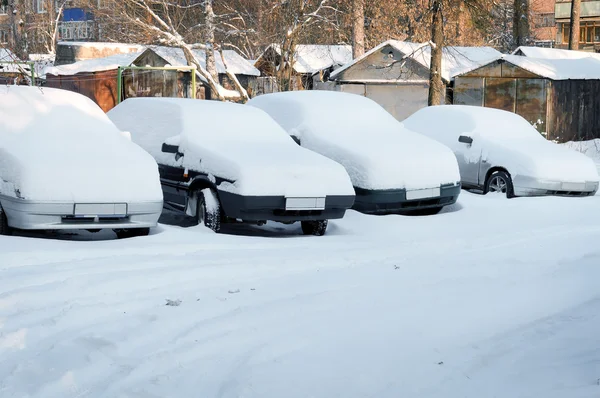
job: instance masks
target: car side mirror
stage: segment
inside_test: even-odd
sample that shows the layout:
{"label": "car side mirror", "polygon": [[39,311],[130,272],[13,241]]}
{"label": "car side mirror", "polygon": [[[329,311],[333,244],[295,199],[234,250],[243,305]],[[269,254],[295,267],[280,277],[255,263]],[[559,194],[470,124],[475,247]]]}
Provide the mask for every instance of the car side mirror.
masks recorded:
{"label": "car side mirror", "polygon": [[464,143],[470,145],[473,143],[473,138],[472,138],[468,136],[460,135],[462,136],[459,136],[458,140],[460,143]]}
{"label": "car side mirror", "polygon": [[175,154],[179,152],[179,147],[176,145],[172,145],[164,143],[162,145],[162,152],[166,153],[170,153]]}
{"label": "car side mirror", "polygon": [[179,151],[179,147],[180,146],[163,143],[162,146],[161,151],[164,153],[170,153],[175,154],[175,159],[178,160],[185,155]]}

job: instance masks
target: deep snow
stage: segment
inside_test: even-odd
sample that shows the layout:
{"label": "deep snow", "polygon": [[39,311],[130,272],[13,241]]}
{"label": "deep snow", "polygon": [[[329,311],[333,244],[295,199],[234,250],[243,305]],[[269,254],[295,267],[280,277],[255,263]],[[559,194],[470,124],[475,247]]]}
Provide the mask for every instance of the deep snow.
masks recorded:
{"label": "deep snow", "polygon": [[[507,397],[584,398],[600,396],[600,247],[600,196],[585,198],[522,198],[507,200],[499,196],[462,193],[457,204],[432,217],[368,216],[350,211],[343,220],[331,222],[326,237],[302,237],[298,226],[230,227],[232,235],[211,233],[203,227],[160,226],[148,237],[112,241],[112,234],[34,235],[0,238],[0,397],[475,397]],[[92,238],[101,241],[77,241]]]}

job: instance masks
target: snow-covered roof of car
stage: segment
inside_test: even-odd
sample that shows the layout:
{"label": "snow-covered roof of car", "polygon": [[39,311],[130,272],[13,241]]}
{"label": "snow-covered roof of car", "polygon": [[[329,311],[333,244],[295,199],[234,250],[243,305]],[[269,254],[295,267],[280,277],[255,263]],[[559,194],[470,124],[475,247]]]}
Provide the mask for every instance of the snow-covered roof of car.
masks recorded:
{"label": "snow-covered roof of car", "polygon": [[[252,99],[248,104],[265,110],[291,135],[299,138],[302,146],[320,153],[344,165],[355,186],[367,189],[396,189],[400,188],[415,189],[439,185],[441,179],[445,182],[456,182],[458,177],[455,159],[451,152],[431,139],[407,130],[390,114],[373,100],[358,95],[328,91],[298,91],[263,95]],[[402,164],[411,163],[415,165],[409,172],[402,170]]]}
{"label": "snow-covered roof of car", "polygon": [[[480,66],[492,59],[496,58],[502,54],[500,52],[490,47],[468,47],[448,46],[443,48],[442,57],[442,78],[448,81],[453,77],[465,70]],[[429,69],[431,58],[431,46],[427,43],[417,43],[394,40],[389,40],[382,43],[369,51],[362,56],[334,71],[331,75],[332,80],[341,73],[355,65],[371,55],[387,46],[391,46],[408,58],[412,59],[424,67]]]}
{"label": "snow-covered roof of car", "polygon": [[475,132],[490,137],[517,139],[544,139],[523,117],[514,113],[491,108],[462,105],[441,105],[422,108],[406,119],[402,123],[407,129],[433,136],[441,141],[450,135],[454,140],[460,135]]}
{"label": "snow-covered roof of car", "polygon": [[158,182],[157,168],[151,157],[127,139],[92,100],[80,94],[64,90],[26,86],[5,86],[0,88],[0,190],[6,194],[17,193],[26,199],[86,201],[91,203],[136,200],[160,200],[162,196]]}
{"label": "snow-covered roof of car", "polygon": [[[284,194],[305,196],[311,194],[320,195],[324,192],[342,194],[354,194],[348,176],[341,166],[324,157],[298,146],[277,123],[261,110],[245,105],[215,101],[169,98],[130,98],[111,110],[108,115],[120,128],[131,132],[133,141],[149,152],[159,163],[185,167],[235,181],[232,186],[225,188],[222,183],[218,188],[241,194]],[[163,143],[177,145],[185,156],[179,161],[171,154],[162,152]]]}

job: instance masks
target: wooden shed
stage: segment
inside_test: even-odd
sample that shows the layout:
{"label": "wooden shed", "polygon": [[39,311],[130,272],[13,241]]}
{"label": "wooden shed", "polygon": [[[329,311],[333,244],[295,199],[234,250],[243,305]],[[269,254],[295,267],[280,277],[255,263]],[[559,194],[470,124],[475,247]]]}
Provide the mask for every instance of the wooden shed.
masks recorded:
{"label": "wooden shed", "polygon": [[[251,63],[236,52],[232,50],[223,50],[223,59],[219,51],[215,51],[215,59],[219,78],[219,82],[225,89],[235,90],[235,86],[226,73],[226,68],[235,75],[239,82],[248,92],[251,97],[253,96],[253,89],[255,80],[260,75],[260,71],[254,67]],[[158,67],[171,66],[175,67],[188,65],[182,48],[159,46],[149,46],[146,50],[139,55],[132,63],[137,66],[145,66]],[[195,56],[198,58],[202,67],[205,67],[205,61],[206,55],[204,51],[200,49],[194,49]],[[197,91],[203,93],[202,98],[211,99],[210,92],[208,85],[204,85]],[[204,79],[198,75],[198,81],[202,82]]]}
{"label": "wooden shed", "polygon": [[506,55],[472,70],[464,72],[454,78],[453,103],[458,104],[490,107],[517,113],[527,120],[550,140],[561,142],[586,140],[600,138],[600,98],[597,94],[600,90],[600,60],[593,58],[571,59],[541,59],[512,55]]}
{"label": "wooden shed", "polygon": [[[134,53],[118,54],[107,57],[81,61],[66,65],[55,66],[46,69],[46,86],[63,89],[80,93],[92,99],[106,112],[118,104],[118,73],[119,67],[135,66],[134,62],[143,52]],[[132,97],[175,97],[190,98],[192,91],[191,84],[192,80],[190,71],[180,70],[126,70],[122,74],[122,100]]]}
{"label": "wooden shed", "polygon": [[[362,56],[334,71],[328,79],[333,83],[329,86],[318,85],[318,89],[327,89],[358,94],[369,98],[378,103],[396,118],[402,120],[418,110],[427,106],[429,83],[429,69],[431,54],[429,43],[415,43],[390,40],[377,46]],[[498,51],[488,47],[445,47],[443,51],[442,68],[442,78],[445,84],[449,84],[453,73],[472,68],[501,55]],[[452,102],[450,97],[447,102]]]}

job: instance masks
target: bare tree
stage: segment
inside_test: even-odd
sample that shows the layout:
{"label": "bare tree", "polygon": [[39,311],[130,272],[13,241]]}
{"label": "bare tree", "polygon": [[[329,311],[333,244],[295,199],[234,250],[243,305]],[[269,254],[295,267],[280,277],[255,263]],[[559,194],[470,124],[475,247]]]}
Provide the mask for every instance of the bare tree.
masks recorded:
{"label": "bare tree", "polygon": [[363,55],[365,51],[365,33],[364,29],[365,19],[364,0],[353,0],[352,7],[352,19],[353,23],[352,36],[353,58],[357,58]]}
{"label": "bare tree", "polygon": [[[121,0],[118,15],[125,23],[136,28],[138,35],[138,42],[146,42],[145,44],[159,43],[181,48],[188,64],[196,67],[198,72],[206,81],[217,100],[248,99],[247,94],[237,79],[231,79],[237,92],[227,90],[219,83],[214,51],[216,46],[214,40],[214,13],[212,9],[212,0],[200,1],[172,0]],[[196,44],[187,40],[186,36],[194,40],[199,36],[195,33],[199,28],[205,40],[205,44]],[[206,57],[205,62],[206,67],[202,65],[195,50],[203,49]],[[205,23],[197,22],[201,17]]]}
{"label": "bare tree", "polygon": [[215,55],[214,51],[215,37],[215,15],[213,9],[213,0],[205,0],[204,6],[205,8],[205,39],[206,69],[207,71],[215,81],[218,81],[218,74],[216,66]]}
{"label": "bare tree", "polygon": [[444,97],[444,85],[442,79],[442,54],[444,42],[442,3],[442,0],[431,0],[431,11],[432,15],[431,32],[431,49],[430,72],[429,86],[428,103],[429,106],[442,104],[441,103]]}
{"label": "bare tree", "polygon": [[579,50],[580,21],[581,0],[572,0],[571,7],[570,25],[569,48],[571,50]]}
{"label": "bare tree", "polygon": [[514,48],[528,44],[530,39],[530,23],[529,0],[514,0],[513,21],[513,38],[514,42],[513,45]]}

